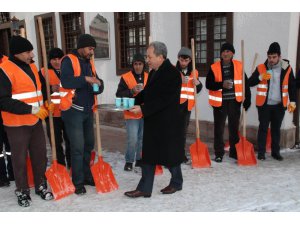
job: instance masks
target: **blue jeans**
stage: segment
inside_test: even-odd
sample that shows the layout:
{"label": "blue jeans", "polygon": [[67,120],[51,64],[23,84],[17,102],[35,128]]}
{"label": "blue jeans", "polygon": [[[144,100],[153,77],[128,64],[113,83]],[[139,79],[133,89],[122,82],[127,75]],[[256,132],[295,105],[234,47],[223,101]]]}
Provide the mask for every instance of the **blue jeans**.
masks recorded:
{"label": "blue jeans", "polygon": [[132,163],[136,160],[140,160],[141,158],[142,143],[143,137],[143,136],[144,121],[142,117],[141,119],[127,119],[125,120],[127,133],[127,147],[125,155],[125,159],[127,163],[128,162]]}
{"label": "blue jeans", "polygon": [[70,143],[71,153],[72,176],[72,180],[75,187],[79,187],[83,185],[85,180],[93,180],[90,168],[90,162],[91,152],[94,147],[94,135],[93,116],[93,112],[88,113],[82,112],[72,108],[70,109],[66,111],[62,111],[62,119],[64,123]]}

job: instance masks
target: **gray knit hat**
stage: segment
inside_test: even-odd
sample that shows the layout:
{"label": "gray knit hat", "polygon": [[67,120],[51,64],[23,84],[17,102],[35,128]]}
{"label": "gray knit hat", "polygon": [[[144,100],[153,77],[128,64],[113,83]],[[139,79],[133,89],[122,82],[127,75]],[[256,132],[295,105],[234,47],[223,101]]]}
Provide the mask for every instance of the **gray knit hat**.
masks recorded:
{"label": "gray knit hat", "polygon": [[183,56],[187,56],[191,58],[192,58],[192,53],[190,49],[186,47],[182,47],[178,53],[178,57]]}

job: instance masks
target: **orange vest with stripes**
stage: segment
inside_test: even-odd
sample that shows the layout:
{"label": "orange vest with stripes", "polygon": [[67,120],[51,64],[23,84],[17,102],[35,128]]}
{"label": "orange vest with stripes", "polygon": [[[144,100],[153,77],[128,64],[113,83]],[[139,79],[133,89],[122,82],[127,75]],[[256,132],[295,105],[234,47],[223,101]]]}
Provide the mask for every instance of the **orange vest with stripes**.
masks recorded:
{"label": "orange vest with stripes", "polygon": [[6,61],[7,59],[8,61],[8,57],[4,55],[3,56],[0,60],[0,64]]}
{"label": "orange vest with stripes", "polygon": [[[268,91],[268,82],[265,80],[261,80],[257,87],[256,100],[256,104],[257,106],[261,106],[265,103]],[[288,91],[289,77],[291,72],[291,68],[290,65],[285,75],[283,80],[281,89],[282,91],[282,103],[284,107],[287,107],[288,97]],[[263,74],[267,72],[267,68],[266,68],[265,64],[261,64],[257,67],[259,74]]]}
{"label": "orange vest with stripes", "polygon": [[[243,98],[242,94],[243,90],[243,86],[242,81],[243,81],[242,72],[242,64],[241,62],[236,60],[232,60],[234,68],[234,86],[236,101],[238,102],[242,102]],[[222,106],[222,89],[220,89],[216,91],[209,90],[209,104],[214,107],[218,107]],[[221,61],[219,61],[211,65],[211,68],[214,74],[215,80],[217,82],[222,82],[222,74]]]}
{"label": "orange vest with stripes", "polygon": [[[187,101],[188,101],[188,111],[191,111],[193,108],[195,104],[194,94],[195,94],[194,86],[193,81],[194,77],[193,74],[193,70],[189,76],[189,78],[188,83],[182,83],[180,99],[180,104],[182,104]],[[196,69],[195,72],[196,79],[198,79],[198,72]],[[184,75],[182,74],[181,74],[182,76]]]}
{"label": "orange vest with stripes", "polygon": [[[60,93],[65,93],[66,91],[66,89],[65,89],[60,86],[59,92],[53,92],[51,95],[51,100],[54,104],[54,108],[53,115],[55,117],[60,117],[61,115],[61,111],[59,107],[61,102]],[[60,85],[60,80],[53,69],[48,69],[49,80],[49,84],[52,85]],[[45,71],[43,67],[41,70],[42,75],[46,78]]]}
{"label": "orange vest with stripes", "polygon": [[[75,89],[66,89],[64,88],[62,92],[60,92],[61,101],[60,102],[60,107],[59,105],[60,110],[65,111],[71,108],[72,104],[72,101],[75,94]],[[69,54],[63,57],[69,57],[71,61],[73,70],[74,72],[74,77],[79,77],[81,73],[81,69],[80,64],[78,57],[72,54]],[[90,60],[90,62],[92,70],[92,74],[95,78],[96,77],[96,73],[95,66],[93,60]],[[94,101],[93,110],[94,112],[97,111],[96,104],[97,106],[97,96],[94,96]],[[60,85],[62,88],[61,84]]]}
{"label": "orange vest with stripes", "polygon": [[[10,81],[12,88],[12,98],[23,102],[29,105],[38,107],[43,105],[43,98],[41,89],[41,85],[39,77],[37,68],[34,64],[30,64],[31,69],[35,77],[37,88],[32,79],[19,67],[15,64],[9,60],[2,63],[0,67],[4,72]],[[2,111],[3,125],[13,127],[18,127],[27,125],[31,126],[35,124],[39,121],[38,117],[32,114],[28,114],[20,115]]]}
{"label": "orange vest with stripes", "polygon": [[[131,71],[129,71],[121,76],[124,80],[128,87],[128,89],[132,89],[137,85],[136,78],[135,80],[134,76]],[[138,119],[142,118],[142,114],[143,113],[135,114],[126,110],[124,112],[124,118],[127,119]],[[146,85],[148,78],[148,73],[144,72],[144,86]],[[133,95],[136,96],[136,94]]]}

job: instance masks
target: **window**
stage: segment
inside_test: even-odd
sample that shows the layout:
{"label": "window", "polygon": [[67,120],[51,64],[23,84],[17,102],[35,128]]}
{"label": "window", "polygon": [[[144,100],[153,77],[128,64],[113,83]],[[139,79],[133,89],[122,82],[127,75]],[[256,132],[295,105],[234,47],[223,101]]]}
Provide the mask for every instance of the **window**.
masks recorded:
{"label": "window", "polygon": [[186,46],[191,47],[190,40],[193,37],[195,41],[195,55],[196,67],[199,71],[199,76],[204,76],[206,75],[211,64],[220,59],[220,49],[222,44],[227,41],[232,43],[233,37],[232,13],[219,13],[182,13],[182,46]]}
{"label": "window", "polygon": [[5,23],[10,22],[10,13],[8,12],[0,12],[0,24],[1,24]]}
{"label": "window", "polygon": [[77,47],[77,39],[79,35],[84,34],[84,16],[82,12],[75,12],[73,13],[60,13],[60,19],[62,42],[62,47],[63,51],[67,54]]}
{"label": "window", "polygon": [[37,43],[37,49],[38,53],[39,65],[41,67],[43,67],[43,63],[41,45],[40,36],[38,22],[38,17],[42,17],[43,27],[44,32],[45,42],[47,57],[49,52],[52,48],[57,47],[57,39],[55,21],[55,14],[53,13],[46,13],[48,14],[37,15],[34,17],[35,21]]}
{"label": "window", "polygon": [[146,49],[148,44],[149,30],[149,13],[141,12],[123,12],[121,13],[115,13],[115,22],[116,44],[116,62],[117,66],[116,70],[118,75],[119,75],[131,69],[132,58],[135,53],[140,53],[146,56]]}

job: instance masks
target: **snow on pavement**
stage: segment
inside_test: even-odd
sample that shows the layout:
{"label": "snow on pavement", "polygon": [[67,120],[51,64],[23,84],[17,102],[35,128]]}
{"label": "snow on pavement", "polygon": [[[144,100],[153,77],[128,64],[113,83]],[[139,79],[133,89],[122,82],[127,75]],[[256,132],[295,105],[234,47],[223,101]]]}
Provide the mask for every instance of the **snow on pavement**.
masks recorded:
{"label": "snow on pavement", "polygon": [[167,169],[164,169],[163,175],[156,176],[152,196],[151,198],[145,198],[131,199],[125,196],[123,192],[135,189],[140,178],[140,173],[123,171],[124,161],[124,155],[120,153],[104,151],[104,160],[112,166],[115,176],[120,186],[118,190],[107,194],[97,194],[94,187],[86,186],[87,190],[87,194],[82,196],[73,195],[57,201],[44,201],[31,190],[32,203],[30,207],[24,208],[18,206],[16,197],[14,193],[15,186],[13,181],[10,187],[6,188],[0,188],[0,211],[5,212],[63,212],[74,211],[97,212],[128,212],[132,211],[145,212],[183,212],[193,211],[200,212],[222,212],[249,211],[253,212],[262,211],[268,211],[300,212],[300,151],[286,149],[281,151],[285,161],[279,162],[271,158],[268,153],[267,160],[263,162],[259,161],[258,166],[250,167],[245,167],[237,166],[236,162],[226,155],[222,163],[216,163],[212,160],[212,167],[204,169],[191,169],[190,165],[182,165],[184,181],[183,190],[171,195],[162,195],[159,190],[168,185],[170,175]]}

